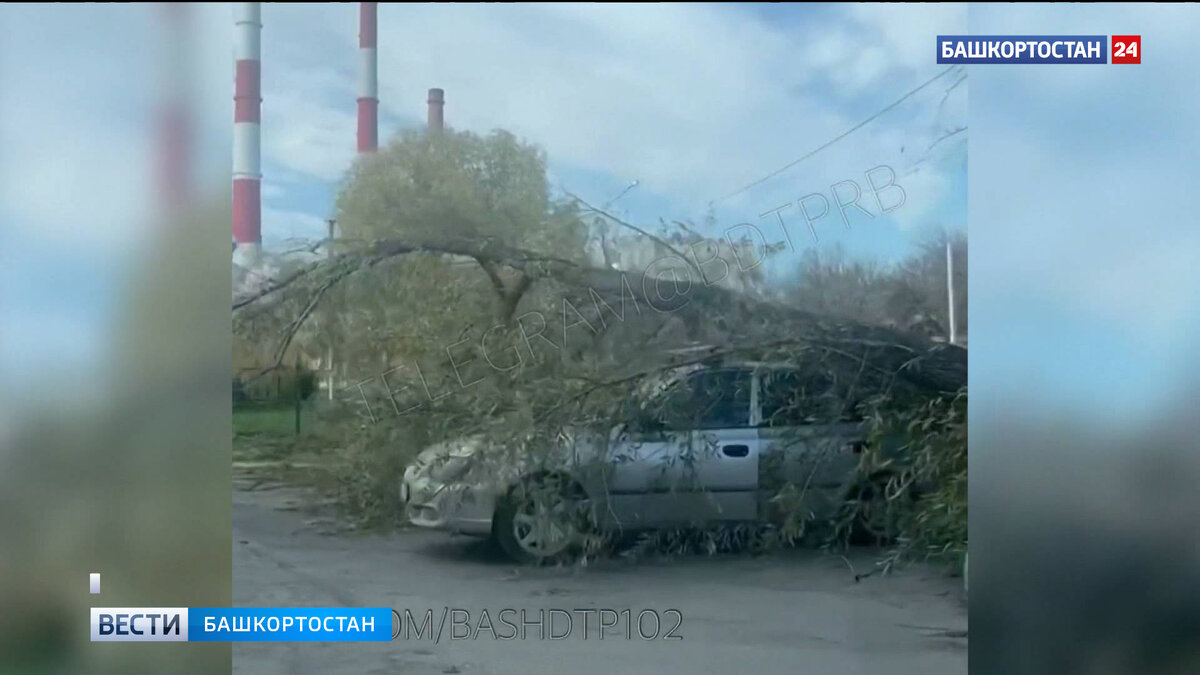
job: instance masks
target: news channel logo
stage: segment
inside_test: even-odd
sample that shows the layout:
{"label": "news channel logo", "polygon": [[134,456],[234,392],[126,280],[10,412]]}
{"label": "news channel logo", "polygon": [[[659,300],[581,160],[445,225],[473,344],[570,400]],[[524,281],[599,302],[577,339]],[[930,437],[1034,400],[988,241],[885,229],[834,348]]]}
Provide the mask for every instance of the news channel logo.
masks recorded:
{"label": "news channel logo", "polygon": [[120,608],[91,608],[91,641],[96,642],[259,642],[282,641],[288,642],[311,641],[391,641],[394,635],[393,610],[389,608],[180,608],[124,607]]}
{"label": "news channel logo", "polygon": [[1106,64],[1110,62],[1114,64],[1141,64],[1141,35],[1111,35],[1089,35],[979,36],[955,35],[938,35],[937,40],[937,64]]}
{"label": "news channel logo", "polygon": [[188,642],[188,608],[160,608],[140,607],[138,608],[91,608],[91,641],[96,642],[139,642],[143,641],[166,642]]}

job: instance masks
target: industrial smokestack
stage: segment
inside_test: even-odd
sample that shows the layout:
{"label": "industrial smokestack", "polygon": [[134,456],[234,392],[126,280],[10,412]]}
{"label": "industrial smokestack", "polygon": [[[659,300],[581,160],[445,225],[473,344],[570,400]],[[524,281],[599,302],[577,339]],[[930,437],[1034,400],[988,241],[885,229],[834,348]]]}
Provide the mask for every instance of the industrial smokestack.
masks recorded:
{"label": "industrial smokestack", "polygon": [[177,216],[189,196],[189,124],[186,95],[186,83],[190,81],[188,58],[189,15],[187,3],[164,3],[162,16],[164,23],[165,57],[161,72],[161,117],[159,121],[159,133],[157,177],[160,203],[167,216]]}
{"label": "industrial smokestack", "polygon": [[357,104],[357,149],[360,154],[376,151],[378,143],[377,39],[377,2],[361,2],[360,7],[360,30],[359,35],[360,57],[360,74]]}
{"label": "industrial smokestack", "polygon": [[252,262],[257,258],[261,244],[260,135],[261,85],[260,43],[262,26],[260,2],[235,4],[235,70],[233,176],[233,236],[239,258],[246,262]]}
{"label": "industrial smokestack", "polygon": [[444,125],[443,108],[444,110],[444,91],[439,88],[431,88],[428,93],[428,130],[432,132],[441,132]]}

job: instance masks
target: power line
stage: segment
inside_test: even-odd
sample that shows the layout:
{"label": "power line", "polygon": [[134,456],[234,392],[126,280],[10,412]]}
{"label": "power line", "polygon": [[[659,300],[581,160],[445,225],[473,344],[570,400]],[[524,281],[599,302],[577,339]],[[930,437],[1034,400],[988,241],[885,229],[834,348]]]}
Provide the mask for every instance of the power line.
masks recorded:
{"label": "power line", "polygon": [[914,95],[957,68],[959,66],[951,66],[911,90],[895,101],[849,129],[838,136],[782,167],[755,181],[716,200],[718,202],[726,200],[759,185],[791,168],[841,140],[899,105]]}

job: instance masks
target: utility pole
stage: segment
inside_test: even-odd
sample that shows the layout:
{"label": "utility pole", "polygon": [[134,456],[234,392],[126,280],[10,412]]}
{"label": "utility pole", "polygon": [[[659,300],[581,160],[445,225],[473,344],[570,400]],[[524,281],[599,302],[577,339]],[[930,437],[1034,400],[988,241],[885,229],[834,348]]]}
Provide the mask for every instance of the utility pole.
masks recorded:
{"label": "utility pole", "polygon": [[[608,222],[601,216],[596,216],[593,222],[600,239],[601,252],[605,268],[611,268],[620,262],[614,262],[610,253],[610,244],[608,234],[610,226]],[[606,211],[615,203],[631,190],[640,184],[640,179],[635,179],[602,206],[600,211]]]}
{"label": "utility pole", "polygon": [[293,374],[294,416],[294,429],[297,436],[301,434],[301,371],[302,363],[300,354],[298,350],[296,357]]}
{"label": "utility pole", "polygon": [[[329,402],[334,400],[335,375],[333,359],[333,345],[328,345],[326,350],[325,367],[327,372],[325,378],[327,395]],[[326,247],[327,257],[332,259],[335,253],[334,248],[337,232],[335,219],[327,219],[328,231],[328,239]]]}
{"label": "utility pole", "polygon": [[953,261],[952,240],[948,237],[946,241],[947,286],[948,294],[949,341],[950,344],[956,344],[955,302],[953,276]]}

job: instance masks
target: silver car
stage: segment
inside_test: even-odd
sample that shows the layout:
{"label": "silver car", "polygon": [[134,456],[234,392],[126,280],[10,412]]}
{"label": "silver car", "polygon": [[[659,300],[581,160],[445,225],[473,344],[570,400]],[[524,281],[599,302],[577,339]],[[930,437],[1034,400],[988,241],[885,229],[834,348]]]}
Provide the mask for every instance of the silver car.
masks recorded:
{"label": "silver car", "polygon": [[[557,556],[577,541],[586,526],[612,532],[771,520],[776,506],[773,499],[784,484],[803,489],[804,509],[819,513],[841,504],[856,475],[868,429],[834,377],[781,365],[741,363],[679,368],[633,392],[618,423],[608,435],[566,432],[549,457],[506,459],[489,465],[484,458],[492,450],[486,438],[474,437],[429,448],[406,470],[401,491],[412,524],[470,535],[492,536],[517,560],[536,560]],[[577,518],[579,505],[586,506],[586,522]]]}

